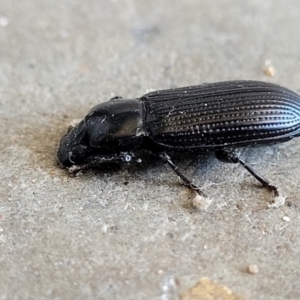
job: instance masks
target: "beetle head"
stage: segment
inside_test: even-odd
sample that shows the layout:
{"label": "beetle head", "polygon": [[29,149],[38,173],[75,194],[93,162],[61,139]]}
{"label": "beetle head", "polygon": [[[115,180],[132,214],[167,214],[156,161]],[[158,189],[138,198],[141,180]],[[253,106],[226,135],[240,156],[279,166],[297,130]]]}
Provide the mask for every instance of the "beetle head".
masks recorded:
{"label": "beetle head", "polygon": [[84,119],[74,127],[68,130],[68,133],[62,137],[57,154],[58,159],[63,167],[69,167],[76,165],[80,165],[88,163],[88,159],[95,156],[103,158],[108,157],[113,157],[121,152],[131,151],[140,147],[143,141],[143,137],[146,133],[143,122],[143,108],[142,103],[139,99],[119,100],[115,100],[103,103],[93,107]]}
{"label": "beetle head", "polygon": [[81,122],[74,127],[69,127],[68,133],[63,136],[60,142],[60,145],[58,149],[57,155],[58,159],[62,166],[66,167],[70,167],[73,165],[80,165],[88,156],[90,152],[90,148],[88,142],[88,137],[86,127],[83,119]]}

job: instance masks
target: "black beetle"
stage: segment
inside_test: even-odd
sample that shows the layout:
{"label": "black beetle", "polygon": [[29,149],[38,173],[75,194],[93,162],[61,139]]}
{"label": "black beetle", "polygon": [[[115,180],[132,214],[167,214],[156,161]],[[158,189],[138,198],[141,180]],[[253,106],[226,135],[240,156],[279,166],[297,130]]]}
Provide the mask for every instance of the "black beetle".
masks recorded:
{"label": "black beetle", "polygon": [[300,95],[278,85],[256,81],[228,81],[152,92],[145,95],[140,98],[124,100],[120,97],[114,97],[109,101],[95,106],[79,124],[69,130],[67,134],[62,137],[57,154],[59,162],[65,167],[69,168],[75,166],[82,168],[99,165],[106,162],[127,163],[140,160],[135,155],[138,150],[145,149],[156,154],[175,171],[183,181],[185,185],[203,195],[200,189],[191,182],[174,164],[168,154],[176,152],[189,153],[199,153],[207,151],[214,151],[218,159],[225,162],[239,163],[257,179],[264,186],[271,190],[278,196],[277,188],[269,183],[266,179],[259,175],[234,152],[235,147],[252,146],[263,144],[268,145],[284,142],[300,135]]}

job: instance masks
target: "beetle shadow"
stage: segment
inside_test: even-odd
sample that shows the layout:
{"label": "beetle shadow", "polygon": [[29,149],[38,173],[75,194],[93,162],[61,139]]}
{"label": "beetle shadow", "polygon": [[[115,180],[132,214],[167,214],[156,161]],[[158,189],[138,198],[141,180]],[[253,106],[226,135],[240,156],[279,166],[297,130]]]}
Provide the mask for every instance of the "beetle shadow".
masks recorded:
{"label": "beetle shadow", "polygon": [[[157,185],[162,183],[171,186],[184,186],[182,182],[177,179],[178,177],[170,167],[161,160],[157,154],[143,149],[135,153],[137,157],[141,159],[141,163],[134,162],[129,164],[105,163],[101,164],[101,165],[88,168],[79,172],[82,174],[97,175],[102,176],[105,174],[114,174],[125,171],[128,176],[124,175],[124,185],[128,184],[128,178],[134,178],[135,182],[139,180],[142,182],[143,180],[152,181],[152,183]],[[186,175],[192,179],[197,171],[199,164],[203,170],[205,173],[205,169],[209,167],[209,156],[200,156],[194,155],[188,158],[180,154],[176,153],[176,154],[171,155],[174,162]],[[149,176],[148,180],[146,176]]]}

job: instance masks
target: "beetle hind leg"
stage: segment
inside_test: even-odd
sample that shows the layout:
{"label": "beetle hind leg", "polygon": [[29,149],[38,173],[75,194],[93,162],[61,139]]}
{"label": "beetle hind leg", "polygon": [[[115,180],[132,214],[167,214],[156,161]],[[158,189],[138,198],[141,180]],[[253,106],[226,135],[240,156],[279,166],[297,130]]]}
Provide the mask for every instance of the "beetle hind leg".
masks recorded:
{"label": "beetle hind leg", "polygon": [[270,183],[267,179],[260,175],[251,167],[247,164],[241,159],[238,156],[234,151],[231,151],[223,149],[221,150],[216,150],[215,154],[217,158],[218,159],[223,162],[235,163],[239,163],[241,165],[254,177],[265,187],[269,190],[273,192],[276,197],[280,195],[279,194],[277,187],[270,184]]}
{"label": "beetle hind leg", "polygon": [[191,180],[187,178],[175,164],[174,164],[169,155],[168,155],[164,152],[162,153],[160,153],[159,156],[162,160],[162,161],[170,166],[173,170],[180,178],[183,181],[184,185],[191,189],[197,193],[201,196],[205,196],[205,195],[201,190],[200,188],[193,184]]}

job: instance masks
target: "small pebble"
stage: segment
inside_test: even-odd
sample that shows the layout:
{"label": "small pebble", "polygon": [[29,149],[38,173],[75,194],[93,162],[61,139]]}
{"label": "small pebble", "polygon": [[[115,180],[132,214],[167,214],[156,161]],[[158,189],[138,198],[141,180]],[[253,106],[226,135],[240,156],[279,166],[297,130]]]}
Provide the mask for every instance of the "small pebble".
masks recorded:
{"label": "small pebble", "polygon": [[250,274],[254,274],[258,273],[258,266],[254,264],[252,264],[248,266],[248,271]]}
{"label": "small pebble", "polygon": [[269,76],[270,77],[274,77],[275,75],[275,69],[271,66],[267,66],[269,67],[266,67],[264,71],[265,75]]}
{"label": "small pebble", "polygon": [[270,77],[274,77],[276,72],[275,69],[270,60],[266,60],[265,62],[264,71],[265,75],[269,76]]}
{"label": "small pebble", "polygon": [[283,218],[282,216],[282,220],[288,222],[290,222],[290,218],[288,216],[284,216]]}

